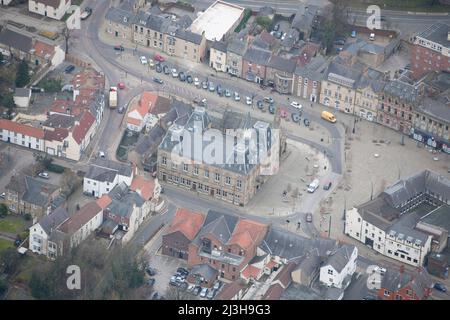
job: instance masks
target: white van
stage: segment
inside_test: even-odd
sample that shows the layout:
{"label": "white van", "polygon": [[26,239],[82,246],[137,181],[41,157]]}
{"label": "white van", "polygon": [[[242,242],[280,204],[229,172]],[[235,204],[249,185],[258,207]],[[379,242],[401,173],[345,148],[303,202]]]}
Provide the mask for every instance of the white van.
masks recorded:
{"label": "white van", "polygon": [[310,193],[313,193],[319,186],[319,181],[320,180],[316,179],[314,180],[308,185],[308,189],[306,190]]}

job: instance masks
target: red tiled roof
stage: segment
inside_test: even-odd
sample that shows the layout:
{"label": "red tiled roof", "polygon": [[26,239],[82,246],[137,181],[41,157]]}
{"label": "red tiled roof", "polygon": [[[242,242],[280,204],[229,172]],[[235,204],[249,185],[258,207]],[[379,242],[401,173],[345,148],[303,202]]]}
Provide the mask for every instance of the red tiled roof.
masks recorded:
{"label": "red tiled roof", "polygon": [[141,176],[134,176],[134,177],[130,186],[131,190],[136,191],[144,200],[148,200],[152,199],[155,183],[151,180],[146,179]]}
{"label": "red tiled roof", "polygon": [[87,133],[95,121],[95,119],[93,115],[88,111],[86,111],[81,118],[78,125],[75,126],[73,132],[73,137],[78,144],[81,144]]}
{"label": "red tiled roof", "polygon": [[43,139],[44,137],[44,130],[42,129],[22,124],[9,120],[4,119],[0,119],[0,129],[8,130],[9,131],[19,133],[26,136],[34,137],[39,139]]}
{"label": "red tiled roof", "polygon": [[270,260],[266,265],[265,267],[269,269],[273,269],[277,264],[274,260]]}
{"label": "red tiled roof", "polygon": [[251,279],[249,278],[257,279],[260,273],[261,273],[261,269],[258,268],[252,265],[247,265],[247,267],[241,272],[241,276],[246,279]]}
{"label": "red tiled roof", "polygon": [[66,114],[68,114],[67,110],[70,106],[74,105],[73,104],[72,100],[60,99],[56,99],[58,100],[54,100],[51,107],[51,112]]}
{"label": "red tiled roof", "polygon": [[280,284],[276,283],[278,284],[271,285],[262,298],[262,300],[279,300],[281,297],[284,291]]}
{"label": "red tiled roof", "polygon": [[139,126],[141,125],[142,121],[138,119],[130,117],[127,117],[127,123],[134,125]]}
{"label": "red tiled roof", "polygon": [[237,244],[242,248],[247,250],[254,245],[258,245],[263,239],[266,234],[269,225],[264,224],[254,221],[246,219],[240,219],[234,230],[233,234],[231,238],[228,242],[228,244]]}
{"label": "red tiled roof", "polygon": [[176,213],[167,233],[168,234],[178,231],[182,232],[189,240],[193,240],[201,228],[205,218],[203,214],[196,212],[191,211],[185,208],[179,208]]}
{"label": "red tiled roof", "polygon": [[42,58],[46,58],[46,55],[53,56],[55,50],[53,46],[37,40],[34,47],[35,51],[35,55]]}
{"label": "red tiled roof", "polygon": [[306,44],[300,55],[297,59],[297,64],[302,67],[307,65],[310,61],[316,54],[320,48],[318,44],[311,43],[307,43],[309,44]]}
{"label": "red tiled roof", "polygon": [[290,262],[282,267],[282,268],[274,279],[273,282],[279,282],[280,284],[283,288],[287,288],[290,284],[292,282],[292,278],[291,274],[297,265],[296,263],[292,262]]}
{"label": "red tiled roof", "polygon": [[235,282],[225,284],[216,297],[217,300],[230,300],[234,297],[242,290],[246,287],[239,282],[239,280],[233,281]]}
{"label": "red tiled roof", "polygon": [[45,136],[44,134],[45,140],[52,141],[63,141],[68,135],[68,129],[64,128],[56,128],[53,130],[45,130]]}
{"label": "red tiled roof", "polygon": [[112,201],[112,199],[106,194],[102,195],[99,199],[97,199],[96,203],[97,201],[98,206],[104,210]]}
{"label": "red tiled roof", "polygon": [[135,110],[143,117],[148,113],[152,110],[151,109],[155,106],[158,97],[155,93],[144,91],[146,92],[143,92],[140,99],[138,103],[134,104],[129,113],[130,113]]}
{"label": "red tiled roof", "polygon": [[274,45],[276,42],[276,38],[268,32],[265,30],[263,30],[260,34],[261,40],[262,40],[266,43],[270,45]]}
{"label": "red tiled roof", "polygon": [[95,216],[103,209],[94,201],[88,203],[84,206],[60,226],[59,230],[66,233],[72,234],[78,230],[88,222]]}

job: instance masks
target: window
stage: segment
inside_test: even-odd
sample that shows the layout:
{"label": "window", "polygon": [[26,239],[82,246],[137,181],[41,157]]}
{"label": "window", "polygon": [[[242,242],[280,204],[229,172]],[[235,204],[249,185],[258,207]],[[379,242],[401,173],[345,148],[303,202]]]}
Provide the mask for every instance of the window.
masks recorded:
{"label": "window", "polygon": [[384,290],[384,296],[389,296],[390,295],[390,291],[386,290]]}
{"label": "window", "polygon": [[215,173],[215,181],[218,182],[220,181],[220,174],[219,173]]}
{"label": "window", "polygon": [[237,189],[241,189],[242,185],[242,181],[241,180],[237,180],[236,185],[237,185]]}
{"label": "window", "polygon": [[183,164],[183,171],[187,172],[188,170],[188,164]]}
{"label": "window", "polygon": [[207,170],[204,171],[204,176],[205,178],[209,178],[209,171]]}
{"label": "window", "polygon": [[329,275],[333,275],[333,270],[329,269],[328,272]]}
{"label": "window", "polygon": [[402,300],[402,296],[397,294],[396,296],[396,300]]}
{"label": "window", "polygon": [[227,176],[226,179],[226,184],[229,185],[231,184],[231,178]]}
{"label": "window", "polygon": [[199,168],[197,167],[199,166],[195,166],[194,169],[193,173],[194,175],[198,175]]}

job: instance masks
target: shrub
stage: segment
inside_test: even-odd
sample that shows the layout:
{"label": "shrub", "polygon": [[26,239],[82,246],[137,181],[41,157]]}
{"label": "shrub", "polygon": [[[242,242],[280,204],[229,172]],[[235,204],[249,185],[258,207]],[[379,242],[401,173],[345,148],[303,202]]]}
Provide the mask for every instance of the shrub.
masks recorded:
{"label": "shrub", "polygon": [[60,166],[61,165],[50,163],[47,167],[48,170],[55,173],[60,173],[60,174],[64,172],[65,168],[66,167]]}
{"label": "shrub", "polygon": [[1,218],[5,217],[8,213],[8,209],[6,205],[4,204],[0,204],[0,216]]}
{"label": "shrub", "polygon": [[32,218],[31,214],[28,213],[24,215],[24,219],[27,221],[30,221]]}
{"label": "shrub", "polygon": [[247,22],[251,16],[252,14],[252,10],[247,8],[247,9],[244,10],[244,15],[241,21],[234,31],[235,32],[237,33],[241,31],[245,26]]}

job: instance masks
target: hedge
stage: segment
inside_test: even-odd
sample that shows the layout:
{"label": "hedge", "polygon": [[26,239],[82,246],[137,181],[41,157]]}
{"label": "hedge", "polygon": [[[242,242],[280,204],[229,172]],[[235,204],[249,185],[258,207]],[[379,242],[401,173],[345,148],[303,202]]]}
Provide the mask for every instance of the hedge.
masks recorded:
{"label": "hedge", "polygon": [[234,32],[239,33],[245,26],[245,25],[251,16],[252,14],[252,10],[247,8],[244,10],[244,14],[243,18],[239,24],[235,29]]}
{"label": "hedge", "polygon": [[51,163],[51,164],[48,165],[47,170],[48,170],[55,173],[60,173],[60,174],[64,172],[65,168],[66,167],[60,166],[61,165]]}

